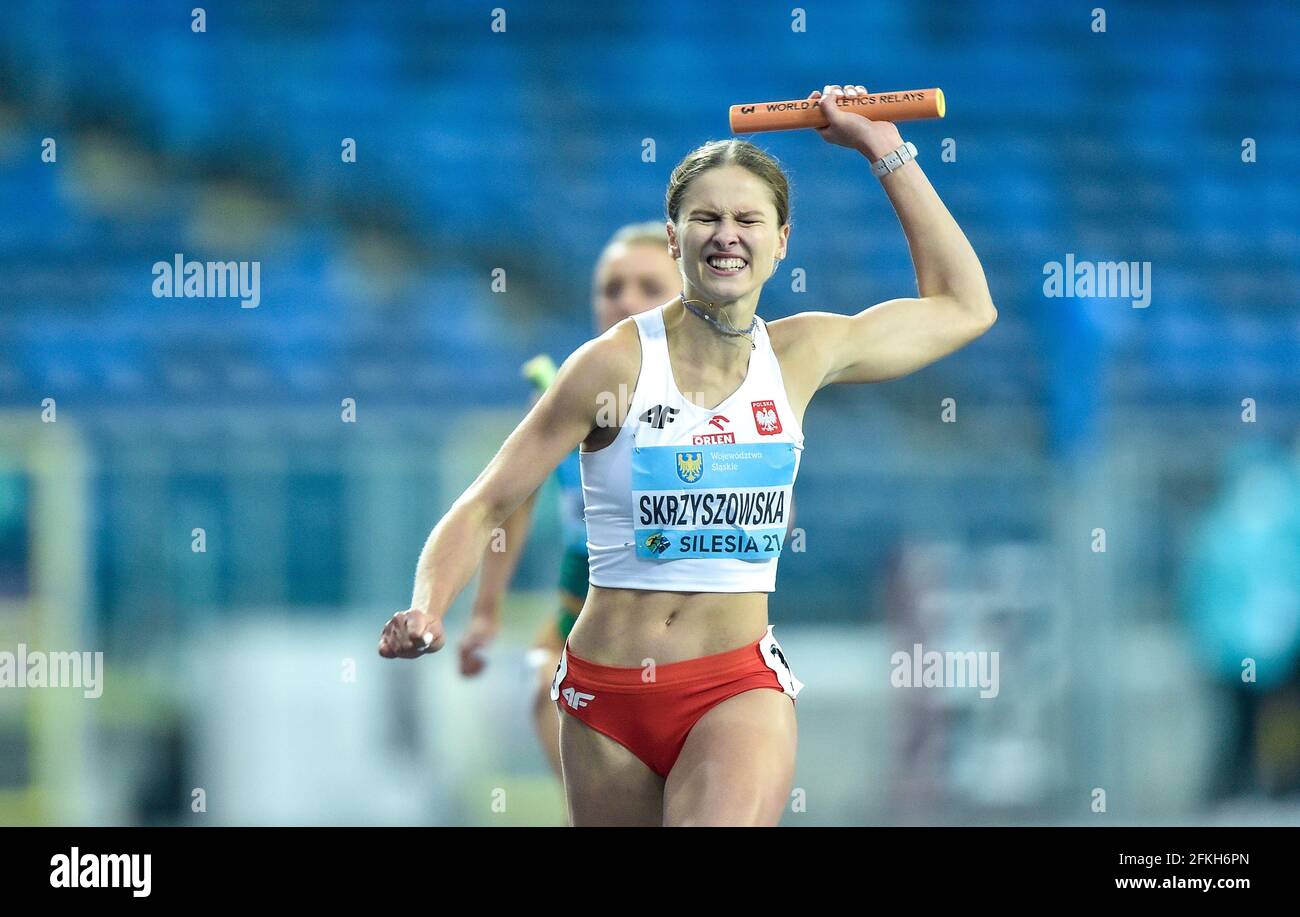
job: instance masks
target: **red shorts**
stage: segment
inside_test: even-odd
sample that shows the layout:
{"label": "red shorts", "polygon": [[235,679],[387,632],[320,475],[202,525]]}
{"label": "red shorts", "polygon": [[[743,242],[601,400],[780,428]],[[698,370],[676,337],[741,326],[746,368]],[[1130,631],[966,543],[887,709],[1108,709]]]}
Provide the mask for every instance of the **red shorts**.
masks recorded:
{"label": "red shorts", "polygon": [[769,624],[766,635],[754,643],[727,652],[649,667],[616,667],[594,663],[573,655],[566,642],[551,688],[551,698],[559,703],[560,709],[582,721],[586,725],[625,746],[657,774],[665,779],[678,757],[693,726],[712,707],[740,693],[760,687],[781,691],[794,699],[803,685],[793,676]]}

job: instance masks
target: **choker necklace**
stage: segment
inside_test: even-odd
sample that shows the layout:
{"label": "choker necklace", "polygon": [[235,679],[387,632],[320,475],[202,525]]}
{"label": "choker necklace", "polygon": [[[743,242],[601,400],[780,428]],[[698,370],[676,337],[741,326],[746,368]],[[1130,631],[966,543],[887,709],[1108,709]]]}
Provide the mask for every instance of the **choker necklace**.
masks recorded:
{"label": "choker necklace", "polygon": [[728,319],[726,328],[716,319],[692,304],[698,302],[704,302],[699,300],[687,300],[683,292],[679,296],[685,308],[694,314],[712,325],[722,334],[732,336],[741,336],[749,338],[752,350],[756,349],[754,335],[757,325],[757,320],[756,316],[751,319],[751,323],[748,329],[743,331],[735,328]]}

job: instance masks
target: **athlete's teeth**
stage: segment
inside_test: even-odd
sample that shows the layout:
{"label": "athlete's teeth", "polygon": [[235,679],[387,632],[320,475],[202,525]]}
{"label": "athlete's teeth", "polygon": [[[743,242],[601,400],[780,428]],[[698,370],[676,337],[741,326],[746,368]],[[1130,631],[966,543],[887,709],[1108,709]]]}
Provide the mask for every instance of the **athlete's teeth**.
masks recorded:
{"label": "athlete's teeth", "polygon": [[740,269],[745,265],[742,259],[712,259],[708,262],[718,269],[725,270]]}

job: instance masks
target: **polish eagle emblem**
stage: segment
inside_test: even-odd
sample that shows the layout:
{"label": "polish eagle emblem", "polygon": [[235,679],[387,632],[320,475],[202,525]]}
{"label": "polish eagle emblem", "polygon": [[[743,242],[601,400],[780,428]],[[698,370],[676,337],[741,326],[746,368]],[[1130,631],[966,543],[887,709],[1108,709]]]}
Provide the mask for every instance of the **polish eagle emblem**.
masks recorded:
{"label": "polish eagle emblem", "polygon": [[773,400],[760,400],[751,403],[756,428],[760,435],[775,435],[782,432],[782,425]]}

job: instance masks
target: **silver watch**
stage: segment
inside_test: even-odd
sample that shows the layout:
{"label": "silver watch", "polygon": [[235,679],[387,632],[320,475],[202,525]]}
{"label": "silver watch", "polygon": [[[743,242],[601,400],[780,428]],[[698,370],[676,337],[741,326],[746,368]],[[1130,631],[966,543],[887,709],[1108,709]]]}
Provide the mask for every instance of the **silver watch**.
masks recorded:
{"label": "silver watch", "polygon": [[901,146],[875,162],[871,166],[873,174],[877,177],[881,177],[898,169],[904,164],[917,157],[917,150],[913,143],[907,141]]}

